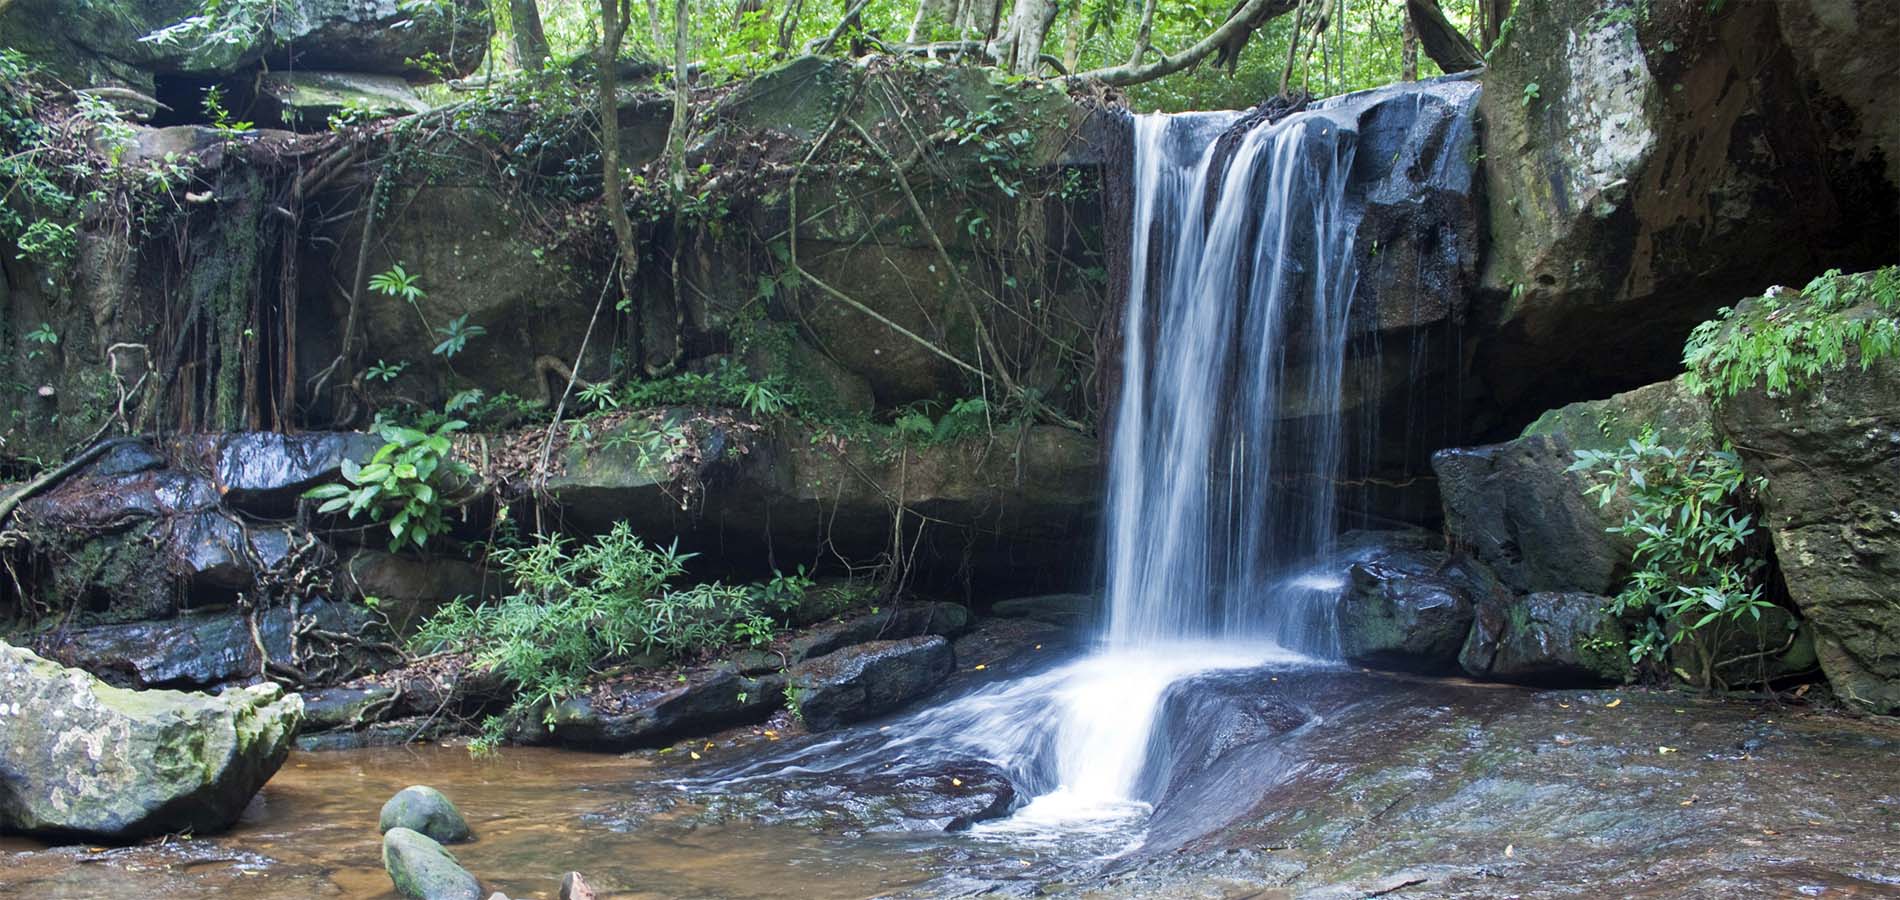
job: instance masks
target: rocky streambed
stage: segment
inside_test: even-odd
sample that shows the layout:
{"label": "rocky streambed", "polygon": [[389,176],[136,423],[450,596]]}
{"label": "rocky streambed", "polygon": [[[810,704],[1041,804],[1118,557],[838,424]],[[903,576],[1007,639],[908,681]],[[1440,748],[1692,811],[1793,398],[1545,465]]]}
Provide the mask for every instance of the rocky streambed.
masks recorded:
{"label": "rocky streambed", "polygon": [[[1174,751],[1155,810],[1139,832],[1081,837],[1034,833],[992,817],[1012,804],[1011,787],[977,762],[894,757],[883,771],[752,780],[721,787],[718,774],[818,738],[782,737],[760,725],[669,750],[613,755],[516,746],[482,759],[451,746],[294,753],[229,833],[115,848],[0,842],[0,894],[19,896],[395,897],[379,858],[378,809],[400,787],[427,782],[451,796],[476,834],[453,852],[484,884],[514,897],[555,896],[563,871],[582,870],[603,896],[633,898],[1063,896],[1067,897],[1900,896],[1900,728],[1882,721],[1646,690],[1555,691],[1334,669],[1267,668],[1206,674],[1175,687],[1163,716]],[[854,726],[843,740],[903,730],[901,717]]]}

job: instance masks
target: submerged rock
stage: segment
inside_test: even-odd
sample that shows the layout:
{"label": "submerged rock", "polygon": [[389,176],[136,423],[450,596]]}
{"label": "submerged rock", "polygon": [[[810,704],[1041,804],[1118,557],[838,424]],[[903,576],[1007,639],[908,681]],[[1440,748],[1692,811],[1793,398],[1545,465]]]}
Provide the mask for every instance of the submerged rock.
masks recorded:
{"label": "submerged rock", "polygon": [[467,822],[447,797],[435,788],[423,785],[414,785],[405,788],[390,798],[382,808],[379,818],[379,831],[386,833],[399,828],[412,830],[440,843],[447,844],[471,840],[472,834]]}
{"label": "submerged rock", "polygon": [[1095,616],[1100,606],[1098,599],[1090,594],[1064,593],[1006,599],[993,604],[989,611],[991,615],[1007,618],[1025,618],[1067,627],[1081,627]]}
{"label": "submerged rock", "polygon": [[0,644],[0,792],[0,830],[33,833],[57,839],[129,840],[170,832],[213,833],[234,823],[250,799],[286,759],[301,713],[301,700],[270,684],[228,691],[217,696],[166,691],[130,691],[108,686],[83,672],[59,666],[28,651]]}
{"label": "submerged rock", "polygon": [[747,788],[746,793],[717,795],[709,803],[705,814],[713,821],[736,819],[767,823],[796,823],[819,828],[871,832],[951,832],[965,830],[975,823],[1002,817],[1014,808],[1018,794],[1004,771],[988,763],[959,761],[889,773],[865,775],[845,773],[789,774]]}
{"label": "submerged rock", "polygon": [[397,827],[388,830],[384,835],[382,845],[383,863],[398,894],[418,900],[481,900],[480,882],[460,864],[454,856],[435,840],[408,828]]}
{"label": "submerged rock", "polygon": [[877,612],[819,628],[793,642],[790,649],[791,660],[795,662],[822,656],[850,646],[881,640],[890,640],[929,635],[955,637],[969,628],[972,618],[968,608],[956,603],[927,602],[923,603],[899,603]]}
{"label": "submerged rock", "polygon": [[948,677],[954,667],[954,655],[947,639],[935,635],[894,641],[880,641],[855,646],[798,665],[790,671],[790,684],[805,726],[816,733],[893,711],[929,692]]}
{"label": "submerged rock", "polygon": [[1479,601],[1477,617],[1458,656],[1459,665],[1474,677],[1533,684],[1582,685],[1594,683],[1622,683],[1633,676],[1626,628],[1608,609],[1609,599],[1595,594],[1542,592],[1523,596],[1494,596]]}

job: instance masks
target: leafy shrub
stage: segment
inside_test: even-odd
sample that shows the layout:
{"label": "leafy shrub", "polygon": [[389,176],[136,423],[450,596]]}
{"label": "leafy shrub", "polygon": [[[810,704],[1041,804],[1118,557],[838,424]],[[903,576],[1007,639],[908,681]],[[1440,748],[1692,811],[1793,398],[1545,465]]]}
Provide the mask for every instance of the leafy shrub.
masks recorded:
{"label": "leafy shrub", "polygon": [[[765,588],[714,583],[675,587],[692,555],[646,544],[623,521],[591,542],[578,543],[562,535],[543,536],[523,546],[496,548],[489,558],[512,583],[514,592],[494,605],[480,605],[459,597],[425,622],[415,640],[421,648],[473,651],[476,666],[498,673],[518,691],[509,715],[518,716],[540,705],[551,720],[554,705],[580,690],[588,674],[640,652],[674,659],[740,642],[756,645],[771,641],[778,627],[771,613],[794,607],[803,597],[802,575],[784,577]],[[499,736],[503,719],[493,720],[485,731],[490,743]]]}
{"label": "leafy shrub", "polygon": [[[1863,368],[1900,350],[1900,267],[1846,275],[1835,269],[1822,274],[1790,302],[1784,292],[1772,292],[1740,307],[1720,309],[1716,318],[1697,326],[1686,343],[1684,356],[1690,389],[1718,400],[1736,395],[1761,383],[1773,392],[1799,389],[1821,372],[1846,366],[1851,351],[1857,351]],[[1865,314],[1846,314],[1857,307],[1867,307]]]}
{"label": "leafy shrub", "polygon": [[366,513],[373,522],[388,519],[392,553],[410,543],[420,550],[430,537],[449,530],[444,514],[448,504],[443,495],[446,485],[469,475],[466,467],[451,458],[451,434],[466,427],[465,421],[448,421],[430,432],[385,423],[376,430],[386,442],[364,466],[345,459],[341,470],[347,484],[324,484],[308,490],[304,497],[325,501],[317,511],[323,514],[343,512],[352,520]]}
{"label": "leafy shrub", "polygon": [[1704,687],[1712,687],[1718,663],[1715,656],[1729,630],[1746,620],[1757,621],[1772,604],[1763,597],[1762,560],[1749,553],[1758,526],[1748,511],[1748,491],[1761,485],[1747,481],[1736,454],[1729,448],[1673,448],[1658,445],[1648,430],[1621,449],[1579,452],[1571,470],[1585,473],[1592,483],[1586,491],[1604,506],[1623,496],[1629,507],[1624,520],[1608,530],[1636,541],[1631,581],[1612,601],[1613,613],[1642,615],[1646,628],[1629,645],[1632,661],[1661,660],[1671,647],[1687,639],[1692,647]]}

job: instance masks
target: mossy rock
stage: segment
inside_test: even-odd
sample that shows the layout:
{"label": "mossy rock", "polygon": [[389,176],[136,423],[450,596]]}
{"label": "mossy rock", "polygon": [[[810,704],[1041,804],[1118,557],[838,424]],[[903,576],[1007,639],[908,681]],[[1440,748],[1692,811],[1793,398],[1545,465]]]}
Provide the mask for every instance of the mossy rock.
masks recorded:
{"label": "mossy rock", "polygon": [[466,821],[449,799],[435,788],[423,785],[413,785],[403,789],[389,799],[380,812],[379,830],[386,833],[399,828],[412,830],[442,844],[463,842],[472,839],[472,833]]}
{"label": "mossy rock", "polygon": [[416,900],[481,900],[480,883],[441,844],[414,830],[398,827],[384,834],[382,845],[383,862],[397,893]]}

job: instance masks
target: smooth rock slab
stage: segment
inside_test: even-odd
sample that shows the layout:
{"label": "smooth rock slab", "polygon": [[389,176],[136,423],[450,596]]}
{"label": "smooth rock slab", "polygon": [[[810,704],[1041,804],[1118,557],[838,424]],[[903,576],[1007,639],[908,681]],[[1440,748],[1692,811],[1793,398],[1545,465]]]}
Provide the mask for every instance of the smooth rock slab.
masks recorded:
{"label": "smooth rock slab", "polygon": [[481,900],[480,882],[459,863],[456,858],[439,843],[422,834],[408,828],[393,828],[384,835],[382,849],[383,863],[398,893],[417,900]]}
{"label": "smooth rock slab", "polygon": [[228,827],[286,758],[302,712],[302,700],[273,684],[228,691],[218,696],[167,691],[132,691],[111,687],[79,670],[62,667],[25,650],[0,643],[0,830],[32,833],[56,839],[128,840],[172,832],[210,833]]}
{"label": "smooth rock slab", "polygon": [[824,731],[893,711],[929,692],[948,677],[954,667],[954,654],[948,641],[942,636],[927,636],[895,641],[879,641],[851,647],[793,667],[790,677],[803,721],[812,732]]}
{"label": "smooth rock slab", "polygon": [[379,819],[379,830],[386,833],[399,828],[412,830],[441,843],[455,843],[470,840],[472,834],[467,822],[448,798],[435,788],[423,785],[414,785],[399,791],[382,808]]}

